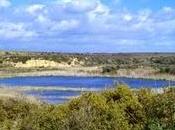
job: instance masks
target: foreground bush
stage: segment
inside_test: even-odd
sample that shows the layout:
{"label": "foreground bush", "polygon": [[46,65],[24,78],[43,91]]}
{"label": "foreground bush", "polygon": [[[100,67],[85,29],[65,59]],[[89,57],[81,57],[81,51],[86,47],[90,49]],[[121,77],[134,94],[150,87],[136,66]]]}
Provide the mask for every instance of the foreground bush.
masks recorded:
{"label": "foreground bush", "polygon": [[132,90],[127,87],[122,85],[113,89],[102,92],[97,93],[93,92],[84,94],[80,97],[69,102],[63,105],[54,105],[42,104],[30,103],[25,101],[12,99],[0,99],[0,130],[174,130],[175,126],[175,88],[167,89],[162,93],[155,93],[148,89]]}

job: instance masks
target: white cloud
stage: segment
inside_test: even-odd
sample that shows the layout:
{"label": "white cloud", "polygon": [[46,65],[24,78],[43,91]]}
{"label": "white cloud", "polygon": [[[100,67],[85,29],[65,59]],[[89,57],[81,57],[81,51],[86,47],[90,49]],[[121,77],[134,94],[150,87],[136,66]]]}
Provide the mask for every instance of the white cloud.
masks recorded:
{"label": "white cloud", "polygon": [[70,19],[66,20],[67,19],[55,20],[51,19],[48,17],[41,14],[42,15],[38,15],[35,20],[36,23],[38,23],[40,24],[36,27],[40,28],[41,26],[41,28],[47,30],[45,31],[49,33],[49,31],[59,31],[57,32],[62,31],[64,31],[69,30],[75,28],[79,26],[79,21],[74,19]]}
{"label": "white cloud", "polygon": [[53,23],[53,26],[51,28],[52,31],[56,31],[61,30],[63,31],[72,29],[78,27],[79,23],[77,20],[64,20],[57,22]]}
{"label": "white cloud", "polygon": [[139,11],[138,16],[138,20],[142,22],[147,21],[151,15],[152,11],[147,9],[145,10],[143,10]]}
{"label": "white cloud", "polygon": [[11,4],[9,0],[0,0],[0,7],[9,7]]}
{"label": "white cloud", "polygon": [[124,14],[123,17],[124,20],[127,21],[131,21],[133,18],[133,16],[129,14]]}
{"label": "white cloud", "polygon": [[96,8],[93,9],[95,10],[92,10],[87,13],[89,18],[89,21],[94,22],[96,20],[100,19],[101,22],[106,19],[107,19],[110,14],[110,9],[99,1],[98,0]]}
{"label": "white cloud", "polygon": [[168,13],[172,13],[170,12],[174,11],[174,9],[170,7],[169,7],[166,6],[162,8],[163,11]]}
{"label": "white cloud", "polygon": [[40,24],[45,23],[47,24],[51,22],[50,19],[49,19],[43,15],[41,15],[43,14],[39,15],[36,17],[36,21],[42,23]]}
{"label": "white cloud", "polygon": [[108,15],[109,13],[109,8],[101,3],[102,2],[98,1],[98,5],[97,6],[93,11],[93,12],[98,14],[102,14],[105,15],[103,14]]}
{"label": "white cloud", "polygon": [[[17,13],[13,12],[10,15],[10,10],[2,16],[0,24],[0,38],[12,39],[19,38],[17,39],[26,38],[38,38],[38,41],[42,41],[53,39],[56,41],[62,40],[61,42],[69,43],[73,42],[82,43],[80,42],[86,43],[93,42],[91,43],[104,44],[127,45],[144,44],[149,43],[157,40],[161,41],[163,39],[169,41],[173,39],[173,34],[175,34],[175,10],[171,7],[165,7],[157,11],[152,11],[148,9],[143,9],[136,12],[125,9],[114,9],[105,4],[99,0],[59,0],[55,3],[51,3],[47,5],[41,4],[36,4],[30,5],[26,7],[16,7],[19,8]],[[11,10],[13,11],[13,7]]]}
{"label": "white cloud", "polygon": [[0,22],[0,35],[1,39],[8,39],[21,38],[32,37],[37,35],[35,32],[30,30],[30,31],[26,29],[24,24],[22,23],[18,23],[4,22]]}
{"label": "white cloud", "polygon": [[36,13],[43,11],[43,10],[45,6],[46,5],[38,4],[33,4],[35,5],[30,5],[30,6],[26,8],[26,11],[32,15],[36,15]]}
{"label": "white cloud", "polygon": [[58,4],[62,4],[67,11],[74,12],[86,12],[94,9],[94,7],[95,9],[97,5],[97,1],[95,0],[60,0],[62,1],[58,0],[57,4],[58,2]]}
{"label": "white cloud", "polygon": [[59,0],[56,2],[61,3],[68,3],[72,1],[73,0]]}

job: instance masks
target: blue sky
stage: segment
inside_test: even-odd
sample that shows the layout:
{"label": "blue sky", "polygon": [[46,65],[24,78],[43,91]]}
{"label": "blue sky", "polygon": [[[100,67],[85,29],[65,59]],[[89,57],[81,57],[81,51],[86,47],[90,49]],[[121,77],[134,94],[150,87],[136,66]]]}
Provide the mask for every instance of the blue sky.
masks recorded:
{"label": "blue sky", "polygon": [[36,0],[0,0],[0,50],[11,50],[34,51],[45,51],[68,52],[107,52],[111,53],[116,52],[175,52],[175,0]]}

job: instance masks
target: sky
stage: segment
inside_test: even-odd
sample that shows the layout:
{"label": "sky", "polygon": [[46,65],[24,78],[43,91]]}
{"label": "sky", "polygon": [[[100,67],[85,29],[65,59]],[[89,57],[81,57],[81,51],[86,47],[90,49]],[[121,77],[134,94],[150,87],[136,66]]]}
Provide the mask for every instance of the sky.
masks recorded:
{"label": "sky", "polygon": [[95,52],[103,53],[101,52],[109,53],[132,52],[175,52],[175,0],[0,0],[0,50],[33,51],[69,52],[74,52],[85,53],[89,52],[91,53]]}

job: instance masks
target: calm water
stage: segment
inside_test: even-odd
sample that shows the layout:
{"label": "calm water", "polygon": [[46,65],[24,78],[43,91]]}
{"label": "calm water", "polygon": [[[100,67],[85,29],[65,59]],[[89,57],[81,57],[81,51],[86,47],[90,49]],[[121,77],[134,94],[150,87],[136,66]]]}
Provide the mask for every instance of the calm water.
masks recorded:
{"label": "calm water", "polygon": [[[64,76],[43,76],[39,77],[17,77],[0,79],[0,86],[20,87],[25,89],[25,93],[29,95],[32,95],[37,97],[44,101],[51,103],[62,103],[72,98],[73,97],[78,96],[83,91],[97,91],[109,88],[114,86],[115,84],[122,83],[126,84],[133,88],[148,87],[156,88],[169,86],[170,85],[175,85],[175,81],[156,80],[142,79],[125,78],[119,77],[121,78],[107,77],[84,77]],[[26,87],[29,86],[31,87]]]}

